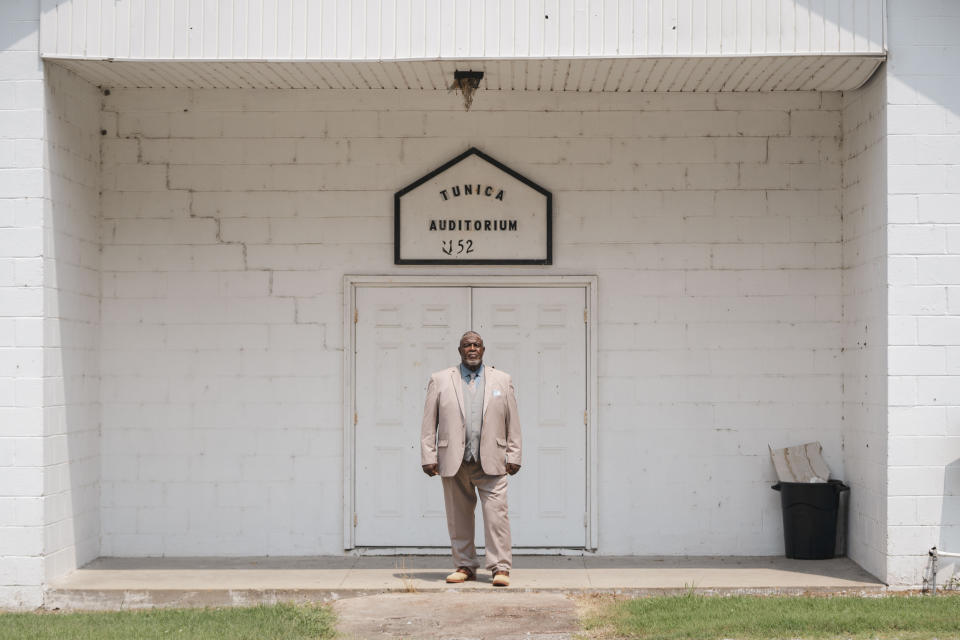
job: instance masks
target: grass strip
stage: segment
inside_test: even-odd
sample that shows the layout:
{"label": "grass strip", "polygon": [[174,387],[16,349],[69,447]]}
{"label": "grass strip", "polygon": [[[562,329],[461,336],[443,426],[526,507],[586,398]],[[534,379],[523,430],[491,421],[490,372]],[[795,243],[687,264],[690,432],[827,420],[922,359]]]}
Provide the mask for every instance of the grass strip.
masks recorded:
{"label": "grass strip", "polygon": [[930,596],[892,596],[877,598],[845,597],[810,597],[706,596],[686,594],[681,596],[641,598],[603,604],[583,621],[589,637],[634,638],[648,640],[700,639],[798,639],[846,638],[859,639],[890,638],[904,639],[960,638],[960,595]]}
{"label": "grass strip", "polygon": [[213,640],[319,640],[335,637],[334,616],[329,607],[313,605],[276,604],[241,608],[195,609],[158,609],[135,611],[67,613],[0,613],[0,639],[33,640],[142,640],[165,639],[190,640],[194,639]]}

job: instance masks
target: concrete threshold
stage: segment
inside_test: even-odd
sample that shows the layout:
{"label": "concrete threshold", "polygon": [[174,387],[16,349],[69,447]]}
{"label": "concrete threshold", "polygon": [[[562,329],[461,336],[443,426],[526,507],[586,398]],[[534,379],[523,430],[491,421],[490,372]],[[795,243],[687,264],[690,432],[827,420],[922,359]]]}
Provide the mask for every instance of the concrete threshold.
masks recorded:
{"label": "concrete threshold", "polygon": [[[46,592],[45,609],[106,610],[161,607],[245,606],[261,603],[292,602],[327,602],[344,598],[387,593],[421,593],[463,591],[494,591],[489,572],[481,570],[476,581],[450,586],[443,581],[452,568],[449,558],[438,556],[340,556],[334,557],[160,558],[100,558],[54,583]],[[780,557],[623,557],[601,556],[515,556],[509,591],[579,594],[660,595],[681,593],[782,595],[823,594],[877,595],[885,592],[887,587],[846,557],[829,560],[792,560]]]}

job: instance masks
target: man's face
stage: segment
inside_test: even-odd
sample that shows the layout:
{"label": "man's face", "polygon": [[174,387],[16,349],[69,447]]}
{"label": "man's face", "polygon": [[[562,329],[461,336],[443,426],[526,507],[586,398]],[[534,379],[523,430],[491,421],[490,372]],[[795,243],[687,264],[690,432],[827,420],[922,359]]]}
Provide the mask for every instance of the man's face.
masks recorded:
{"label": "man's face", "polygon": [[462,338],[458,350],[461,356],[462,363],[470,369],[475,369],[481,365],[484,352],[484,347],[482,339],[479,335],[473,334],[468,334]]}

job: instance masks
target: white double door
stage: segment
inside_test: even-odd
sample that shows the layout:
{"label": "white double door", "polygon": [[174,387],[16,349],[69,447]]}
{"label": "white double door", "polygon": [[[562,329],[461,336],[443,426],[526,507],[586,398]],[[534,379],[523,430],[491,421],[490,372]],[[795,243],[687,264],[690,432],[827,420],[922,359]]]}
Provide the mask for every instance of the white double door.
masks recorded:
{"label": "white double door", "polygon": [[[520,473],[509,478],[508,498],[514,547],[584,547],[586,495],[586,337],[584,288],[422,287],[360,287],[356,290],[355,387],[355,542],[357,546],[445,547],[449,545],[440,478],[429,478],[421,472],[419,438],[427,380],[431,373],[460,363],[457,348],[461,335],[470,328],[481,334],[486,348],[484,363],[511,374],[516,386],[523,439],[523,464]],[[478,503],[477,545],[484,544]]]}

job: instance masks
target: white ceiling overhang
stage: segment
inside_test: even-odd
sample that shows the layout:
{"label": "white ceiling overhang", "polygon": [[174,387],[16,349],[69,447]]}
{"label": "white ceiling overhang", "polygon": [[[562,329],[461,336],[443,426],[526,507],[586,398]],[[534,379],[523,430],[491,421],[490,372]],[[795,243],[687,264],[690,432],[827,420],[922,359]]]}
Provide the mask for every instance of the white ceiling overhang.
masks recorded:
{"label": "white ceiling overhang", "polygon": [[803,91],[839,91],[856,89],[869,79],[886,57],[875,54],[615,57],[535,58],[505,59],[477,58],[364,61],[356,60],[271,61],[185,60],[127,60],[78,58],[47,56],[46,60],[70,70],[94,84],[106,88],[169,88],[214,89],[237,88],[277,89],[379,89],[446,90],[452,86],[454,70],[484,71],[481,90],[610,92]]}

